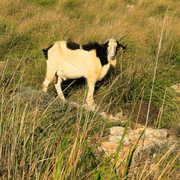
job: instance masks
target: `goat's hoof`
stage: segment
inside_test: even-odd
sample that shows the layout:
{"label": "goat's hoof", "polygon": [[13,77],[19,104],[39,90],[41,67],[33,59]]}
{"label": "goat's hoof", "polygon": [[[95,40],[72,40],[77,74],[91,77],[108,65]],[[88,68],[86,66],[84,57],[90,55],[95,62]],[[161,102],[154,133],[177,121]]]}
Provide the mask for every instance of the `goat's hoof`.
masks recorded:
{"label": "goat's hoof", "polygon": [[47,88],[43,88],[42,91],[45,93],[47,93]]}
{"label": "goat's hoof", "polygon": [[64,98],[60,98],[62,97],[57,96],[57,100],[58,98],[60,102],[64,105],[66,104],[67,100]]}
{"label": "goat's hoof", "polygon": [[88,105],[90,104],[86,104],[84,105],[85,109],[92,111],[95,111],[97,107],[97,105],[96,104]]}
{"label": "goat's hoof", "polygon": [[70,101],[69,100],[69,104],[76,107],[79,107],[78,103]]}

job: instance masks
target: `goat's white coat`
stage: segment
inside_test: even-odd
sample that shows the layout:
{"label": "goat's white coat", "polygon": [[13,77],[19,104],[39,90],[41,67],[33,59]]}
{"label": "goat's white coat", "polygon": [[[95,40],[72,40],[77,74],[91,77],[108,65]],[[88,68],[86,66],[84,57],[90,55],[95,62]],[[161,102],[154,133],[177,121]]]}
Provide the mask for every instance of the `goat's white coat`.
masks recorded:
{"label": "goat's white coat", "polygon": [[57,82],[55,85],[57,92],[59,96],[62,100],[66,100],[62,92],[61,86],[62,80],[70,79],[74,79],[83,77],[87,79],[88,88],[89,88],[86,101],[88,105],[88,106],[92,106],[94,103],[93,95],[94,93],[95,84],[97,81],[102,79],[107,73],[110,67],[110,64],[114,66],[115,68],[116,64],[115,53],[116,47],[117,45],[116,40],[112,39],[109,40],[108,55],[108,61],[109,63],[103,66],[102,66],[99,58],[97,57],[95,48],[90,51],[83,50],[82,48],[75,50],[68,49],[66,45],[66,41],[61,41],[57,42],[49,49],[48,53],[47,68],[47,72],[45,80],[43,83],[43,91],[47,91],[48,84],[51,83],[55,77],[55,73],[58,77]]}

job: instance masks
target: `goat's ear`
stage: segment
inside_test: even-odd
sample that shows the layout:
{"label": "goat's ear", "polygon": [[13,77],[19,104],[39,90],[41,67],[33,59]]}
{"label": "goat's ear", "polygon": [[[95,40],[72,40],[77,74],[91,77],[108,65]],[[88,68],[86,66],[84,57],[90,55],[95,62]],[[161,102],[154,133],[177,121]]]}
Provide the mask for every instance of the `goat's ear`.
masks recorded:
{"label": "goat's ear", "polygon": [[105,48],[107,48],[108,47],[109,41],[104,44],[101,45]]}
{"label": "goat's ear", "polygon": [[120,44],[119,43],[117,40],[117,47],[121,49],[119,50],[123,50],[126,49],[126,46],[124,46]]}

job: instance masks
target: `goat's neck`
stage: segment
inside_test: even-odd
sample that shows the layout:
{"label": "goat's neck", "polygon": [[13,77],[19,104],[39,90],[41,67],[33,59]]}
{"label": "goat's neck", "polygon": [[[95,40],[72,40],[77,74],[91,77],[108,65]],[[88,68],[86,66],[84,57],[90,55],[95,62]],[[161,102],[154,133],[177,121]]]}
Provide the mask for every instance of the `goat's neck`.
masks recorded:
{"label": "goat's neck", "polygon": [[109,58],[108,57],[108,62],[114,67],[116,67],[116,58],[113,60]]}
{"label": "goat's neck", "polygon": [[110,63],[107,64],[103,66],[100,74],[98,78],[98,80],[102,80],[107,73],[110,67]]}

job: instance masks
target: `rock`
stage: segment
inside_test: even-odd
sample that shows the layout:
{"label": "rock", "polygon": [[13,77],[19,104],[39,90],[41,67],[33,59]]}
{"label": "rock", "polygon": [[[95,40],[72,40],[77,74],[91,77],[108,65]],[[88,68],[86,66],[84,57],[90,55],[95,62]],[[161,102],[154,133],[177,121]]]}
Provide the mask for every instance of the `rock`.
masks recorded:
{"label": "rock", "polygon": [[[122,136],[110,136],[109,139],[110,142],[117,143],[119,144],[121,140]],[[128,137],[124,137],[123,142],[124,145],[129,145],[131,142],[129,138]]]}
{"label": "rock", "polygon": [[155,18],[153,17],[149,17],[149,19],[148,19],[150,24],[154,24],[155,22]]}
{"label": "rock", "polygon": [[171,86],[171,88],[175,91],[173,101],[180,101],[180,83],[176,83],[178,84]]}
{"label": "rock", "polygon": [[135,130],[136,131],[131,131],[128,133],[129,139],[134,140],[134,141],[138,139],[143,130],[142,131],[138,130],[137,131]]}
{"label": "rock", "polygon": [[124,127],[118,126],[113,126],[115,127],[111,127],[110,130],[110,134],[113,135],[122,135],[124,131]]}
{"label": "rock", "polygon": [[103,142],[101,147],[104,148],[106,148],[108,151],[108,149],[112,149],[117,148],[117,143],[109,142]]}
{"label": "rock", "polygon": [[123,123],[126,123],[128,120],[127,116],[123,116],[121,120]]}
{"label": "rock", "polygon": [[[156,158],[157,154],[162,154],[167,152],[177,140],[174,138],[172,134],[165,129],[158,129],[148,128],[144,131],[145,127],[144,125],[136,123],[136,127],[132,130],[129,126],[125,134],[118,157],[118,162],[117,160],[116,167],[117,167],[126,162],[129,153],[136,144],[137,146],[133,154],[131,165],[133,167],[135,164],[140,166],[142,163],[147,162],[147,167],[151,169],[152,168],[154,168],[153,161],[154,158]],[[123,135],[125,128],[120,126],[115,126],[110,128],[110,134],[106,137],[107,139],[101,145],[98,149],[100,153],[104,154],[106,156],[111,156],[111,162],[114,163],[116,153]],[[126,120],[127,120],[127,116],[123,116],[123,112],[122,111],[113,116],[112,114],[108,115],[107,113],[103,112],[102,111],[101,116],[111,121],[113,121],[117,120],[122,122],[124,118]],[[174,152],[179,152],[176,147],[171,151]],[[132,168],[133,172],[129,171],[131,172],[128,173],[134,175],[135,173],[133,168]],[[144,106],[144,104],[142,104],[142,108],[146,109],[147,106]],[[139,138],[142,135],[141,140]],[[144,132],[143,136],[142,134],[143,132]]]}
{"label": "rock", "polygon": [[127,14],[128,13],[132,13],[135,9],[134,5],[129,5],[129,3],[126,7]]}
{"label": "rock", "polygon": [[109,120],[110,121],[116,122],[121,120],[117,117],[115,117],[111,114],[110,113]]}
{"label": "rock", "polygon": [[180,93],[180,83],[179,83],[176,85],[171,86],[172,90],[173,89],[178,93]]}
{"label": "rock", "polygon": [[167,130],[165,129],[157,129],[147,128],[145,131],[144,136],[145,134],[145,138],[162,138],[160,139],[164,138],[167,138]]}
{"label": "rock", "polygon": [[[173,139],[171,139],[171,135],[168,133],[166,129],[159,129],[147,128],[144,133],[144,136],[142,136],[138,143],[138,145],[134,153],[132,162],[135,163],[139,160],[139,156],[141,153],[141,159],[145,159],[151,157],[155,157],[157,153],[169,148],[172,143],[177,142]],[[116,153],[123,134],[125,128],[120,126],[115,126],[110,128],[110,132],[109,139],[101,144],[101,150],[103,150],[107,156],[112,155]],[[144,130],[144,126],[138,126],[141,128],[133,129],[127,129],[125,136],[122,143],[121,149],[119,153],[119,162],[123,162],[122,161],[127,158],[128,153],[130,149],[130,145],[134,146],[139,138],[141,134]],[[148,155],[149,151],[151,153]]]}
{"label": "rock", "polygon": [[127,116],[123,116],[123,111],[121,110],[122,111],[118,112],[114,117],[113,114],[108,114],[105,112],[101,112],[100,114],[103,118],[108,120],[112,122],[119,122],[126,123],[127,121]]}
{"label": "rock", "polygon": [[122,119],[123,115],[123,111],[119,112],[114,116],[120,119]]}
{"label": "rock", "polygon": [[101,112],[101,114],[100,114],[103,118],[107,119],[108,117],[107,113],[105,112]]}
{"label": "rock", "polygon": [[116,143],[108,142],[104,142],[101,144],[100,151],[102,149],[105,153],[106,156],[109,156],[117,151],[118,144]]}

